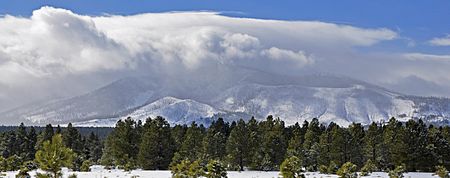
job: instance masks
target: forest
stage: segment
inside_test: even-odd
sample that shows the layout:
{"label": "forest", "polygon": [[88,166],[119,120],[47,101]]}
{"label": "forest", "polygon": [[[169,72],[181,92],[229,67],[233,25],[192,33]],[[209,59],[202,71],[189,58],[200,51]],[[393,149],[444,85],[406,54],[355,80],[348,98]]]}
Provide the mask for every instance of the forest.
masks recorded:
{"label": "forest", "polygon": [[116,168],[127,170],[139,169],[150,170],[171,170],[174,175],[185,174],[195,176],[204,174],[202,170],[218,169],[218,174],[226,170],[241,171],[248,170],[281,171],[284,177],[293,177],[303,171],[319,171],[323,173],[336,174],[344,168],[367,173],[374,171],[388,171],[398,170],[410,172],[418,171],[433,172],[437,169],[450,169],[450,127],[429,125],[420,120],[410,120],[406,122],[400,122],[394,118],[384,123],[373,123],[367,126],[355,123],[345,128],[334,123],[322,124],[316,119],[288,126],[280,119],[269,116],[262,122],[252,118],[247,121],[243,119],[229,123],[220,118],[216,120],[208,127],[196,124],[171,126],[164,117],[148,118],[145,122],[135,121],[131,118],[118,121],[115,128],[103,129],[101,133],[107,133],[107,137],[99,137],[93,129],[88,135],[85,130],[81,132],[70,124],[64,128],[48,125],[38,131],[33,127],[27,127],[23,124],[16,128],[3,131],[0,135],[0,171],[20,170],[23,172],[48,166],[43,155],[50,149],[52,144],[62,144],[57,147],[66,148],[70,158],[60,164],[79,171],[89,171],[89,165],[100,164],[109,169]]}

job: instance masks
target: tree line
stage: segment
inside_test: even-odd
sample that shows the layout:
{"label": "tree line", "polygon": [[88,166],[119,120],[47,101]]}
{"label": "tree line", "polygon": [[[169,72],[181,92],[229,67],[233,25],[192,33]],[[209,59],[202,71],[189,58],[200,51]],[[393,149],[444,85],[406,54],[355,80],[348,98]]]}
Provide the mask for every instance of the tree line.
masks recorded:
{"label": "tree line", "polygon": [[212,122],[209,128],[194,122],[189,125],[176,125],[172,127],[163,117],[149,118],[143,123],[129,118],[117,122],[116,126],[103,141],[94,133],[84,136],[70,124],[64,129],[47,125],[42,131],[38,132],[32,127],[27,129],[22,123],[16,130],[0,133],[0,171],[17,170],[23,165],[44,164],[36,161],[36,151],[43,150],[46,142],[49,151],[52,137],[60,136],[61,144],[73,154],[73,158],[69,160],[71,170],[87,170],[91,164],[102,164],[108,168],[118,168],[128,170],[139,168],[147,170],[165,170],[170,169],[175,175],[205,175],[201,170],[218,170],[214,172],[208,171],[208,174],[223,175],[224,170],[253,170],[290,172],[296,172],[288,175],[297,175],[298,171],[305,169],[309,171],[319,171],[325,173],[339,173],[339,167],[343,173],[350,170],[375,171],[425,171],[429,172],[435,170],[437,166],[444,169],[450,169],[450,126],[437,127],[425,124],[422,120],[410,120],[404,123],[392,118],[387,123],[372,123],[368,127],[355,122],[347,127],[342,127],[332,122],[326,125],[320,123],[318,119],[314,119],[288,126],[280,119],[269,116],[261,122],[253,118],[247,121],[240,120],[229,123],[220,118]]}
{"label": "tree line", "polygon": [[350,162],[354,164],[359,171],[367,161],[372,162],[375,170],[381,171],[392,170],[399,166],[405,165],[406,171],[434,171],[435,167],[440,165],[450,169],[450,127],[437,127],[425,124],[422,120],[410,120],[405,123],[399,122],[393,117],[386,123],[372,123],[366,129],[362,124],[354,123],[347,127],[342,127],[332,122],[328,125],[320,124],[318,119],[314,119],[310,122],[306,121],[301,125],[297,123],[287,127],[281,119],[269,116],[264,120],[259,122],[252,117],[248,122],[241,120],[229,123],[220,118],[212,122],[209,128],[193,123],[189,125],[178,125],[171,127],[167,121],[161,117],[147,119],[145,124],[128,119],[118,122],[115,128],[105,141],[105,147],[101,160],[101,164],[111,167],[137,167],[150,170],[170,169],[185,160],[192,162],[198,161],[200,165],[205,165],[211,160],[217,160],[224,164],[227,170],[242,170],[246,169],[268,171],[280,170],[280,166],[284,160],[293,156],[299,158],[301,165],[309,171],[318,171],[320,167],[333,165],[337,168],[345,163]]}

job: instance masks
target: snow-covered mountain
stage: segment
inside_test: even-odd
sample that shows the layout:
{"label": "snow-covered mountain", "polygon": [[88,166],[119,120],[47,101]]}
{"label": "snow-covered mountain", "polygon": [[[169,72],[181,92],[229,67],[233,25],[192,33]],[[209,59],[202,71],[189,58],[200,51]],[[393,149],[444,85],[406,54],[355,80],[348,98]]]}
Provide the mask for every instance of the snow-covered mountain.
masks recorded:
{"label": "snow-covered mountain", "polygon": [[268,115],[273,115],[282,119],[288,124],[292,124],[317,117],[323,122],[335,122],[342,125],[347,125],[353,122],[368,124],[374,121],[383,121],[393,117],[403,120],[422,118],[429,122],[444,124],[448,123],[450,119],[450,99],[440,98],[408,96],[393,92],[377,86],[353,79],[328,75],[307,75],[300,77],[293,77],[281,76],[252,71],[234,82],[225,82],[215,83],[211,80],[197,85],[167,85],[150,77],[131,77],[120,80],[87,94],[67,99],[23,107],[0,114],[2,124],[16,124],[23,122],[29,124],[40,125],[48,123],[57,124],[64,124],[71,122],[84,126],[113,126],[117,120],[129,117],[138,120],[144,120],[148,117],[162,116],[168,119],[171,124],[182,124],[194,121],[207,125],[215,118],[222,117],[229,121],[241,118],[248,119],[253,116],[258,119],[263,119]]}

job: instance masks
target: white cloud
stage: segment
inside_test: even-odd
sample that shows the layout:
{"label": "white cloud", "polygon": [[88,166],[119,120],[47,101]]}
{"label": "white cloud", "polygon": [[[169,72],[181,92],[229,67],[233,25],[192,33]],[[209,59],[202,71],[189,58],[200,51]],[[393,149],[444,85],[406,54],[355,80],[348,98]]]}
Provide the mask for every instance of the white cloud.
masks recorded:
{"label": "white cloud", "polygon": [[427,61],[432,60],[440,62],[450,62],[450,55],[437,55],[433,54],[415,53],[407,53],[403,55],[407,58],[405,59],[414,60],[425,60]]}
{"label": "white cloud", "polygon": [[[404,60],[415,57],[410,55],[385,54],[379,55],[359,51],[360,47],[367,48],[384,41],[399,39],[399,35],[394,31],[384,28],[365,28],[314,21],[286,21],[228,17],[212,12],[187,12],[151,13],[128,16],[92,16],[80,15],[67,10],[48,7],[44,7],[34,11],[32,17],[16,17],[7,15],[0,18],[0,86],[8,86],[9,90],[0,89],[2,96],[12,97],[25,94],[16,92],[15,88],[23,88],[31,83],[40,83],[34,94],[56,92],[62,88],[61,81],[65,84],[64,90],[75,90],[67,93],[77,93],[100,86],[110,81],[129,75],[164,75],[168,73],[173,76],[188,76],[192,73],[204,75],[208,72],[217,72],[221,65],[232,66],[240,66],[284,74],[297,75],[303,72],[313,71],[335,73],[377,83],[388,78],[394,81],[414,72],[423,79],[436,81],[439,77],[431,72],[429,67],[435,67],[449,76],[450,72],[443,72],[450,66],[442,61]],[[26,98],[31,100],[34,96],[28,94]]]}
{"label": "white cloud", "polygon": [[447,37],[438,38],[434,38],[428,42],[431,43],[429,44],[436,46],[450,46],[450,35],[445,36]]}

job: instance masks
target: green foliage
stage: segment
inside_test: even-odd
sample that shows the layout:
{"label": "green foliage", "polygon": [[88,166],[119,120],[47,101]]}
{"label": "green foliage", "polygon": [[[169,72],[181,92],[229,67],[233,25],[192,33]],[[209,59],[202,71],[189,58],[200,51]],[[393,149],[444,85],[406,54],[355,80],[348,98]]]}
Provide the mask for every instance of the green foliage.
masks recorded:
{"label": "green foliage", "polygon": [[213,121],[206,133],[205,137],[203,138],[203,142],[202,159],[206,161],[207,160],[212,160],[210,159],[219,160],[224,160],[226,153],[226,149],[223,149],[226,147],[227,137],[229,134],[229,127],[228,123],[225,123],[223,119],[221,118],[220,118],[215,121]]}
{"label": "green foliage", "polygon": [[360,173],[361,171],[361,176],[367,176],[371,174],[373,172],[377,170],[377,168],[375,164],[369,159],[369,161],[368,159],[362,168],[361,167]]}
{"label": "green foliage", "polygon": [[52,178],[52,175],[47,173],[41,173],[37,172],[36,174],[36,178]]}
{"label": "green foliage", "polygon": [[72,174],[67,177],[69,178],[77,178],[77,175],[76,174]]}
{"label": "green foliage", "polygon": [[10,156],[10,157],[6,159],[7,169],[7,170],[11,171],[15,171],[20,169],[20,167],[22,164],[20,157],[17,156],[17,155],[14,155]]}
{"label": "green foliage", "polygon": [[90,166],[92,166],[92,164],[90,160],[87,160],[83,161],[83,162],[80,168],[81,173],[82,172],[89,172],[91,171]]}
{"label": "green foliage", "polygon": [[199,159],[202,152],[202,145],[203,135],[202,130],[194,121],[189,128],[187,130],[185,136],[184,134],[184,139],[177,153],[178,154],[175,154],[171,164],[176,164],[180,162],[180,161],[184,159],[188,159],[190,161],[194,161]]}
{"label": "green foliage", "polygon": [[49,172],[53,174],[53,178],[58,178],[62,167],[64,166],[68,167],[72,166],[72,162],[74,158],[74,154],[72,150],[68,148],[63,145],[61,135],[57,134],[58,135],[54,135],[51,141],[45,141],[41,149],[37,151],[36,156],[36,161],[38,164],[40,169]]}
{"label": "green foliage", "polygon": [[317,118],[314,118],[309,125],[307,130],[305,134],[305,139],[303,145],[303,149],[305,154],[304,157],[305,159],[303,160],[305,165],[308,165],[310,171],[315,171],[317,168],[319,163],[318,162],[319,150],[320,148],[318,144],[319,140],[319,136],[321,135],[320,124]]}
{"label": "green foliage", "polygon": [[291,157],[284,160],[280,167],[280,174],[285,178],[295,178],[304,177],[304,175],[302,173],[302,162],[298,157],[294,156]]}
{"label": "green foliage", "polygon": [[330,174],[335,174],[338,170],[339,168],[337,164],[333,161],[331,161],[327,169],[327,173]]}
{"label": "green foliage", "polygon": [[206,172],[205,177],[210,178],[227,178],[227,173],[225,168],[219,161],[215,160],[210,160],[207,165],[206,167],[207,169],[207,174]]}
{"label": "green foliage", "polygon": [[243,119],[239,120],[235,128],[231,131],[230,135],[226,144],[227,160],[228,165],[231,170],[237,170],[242,171],[244,170],[244,166],[248,164],[250,161],[251,157],[249,157],[249,144],[247,139],[249,138],[249,134],[248,129]]}
{"label": "green foliage", "polygon": [[406,171],[405,165],[403,164],[402,164],[398,166],[393,170],[389,171],[388,176],[391,178],[401,178],[405,177],[403,175]]}
{"label": "green foliage", "polygon": [[340,178],[357,178],[357,172],[356,174],[357,168],[358,167],[354,164],[350,162],[345,162],[337,172],[337,176],[338,174]]}
{"label": "green foliage", "polygon": [[449,171],[443,166],[436,166],[435,169],[436,169],[435,174],[439,176],[441,178],[450,178],[449,173]]}
{"label": "green foliage", "polygon": [[143,128],[144,131],[141,143],[139,149],[138,158],[138,162],[141,167],[146,170],[150,169],[155,170],[168,169],[169,165],[174,153],[174,141],[171,135],[171,129],[169,123],[163,118],[158,116],[157,118],[153,120],[149,119],[148,118]]}
{"label": "green foliage", "polygon": [[203,169],[204,168],[200,166],[199,161],[194,161],[192,162],[186,159],[187,160],[182,160],[179,164],[172,166],[171,169],[172,177],[175,178],[197,178],[205,175],[205,173]]}
{"label": "green foliage", "polygon": [[319,168],[319,173],[324,174],[328,174],[328,167],[325,165],[320,165]]}
{"label": "green foliage", "polygon": [[20,168],[20,170],[16,176],[16,178],[29,178],[30,176],[28,172],[33,170],[37,169],[37,165],[32,161],[28,161],[24,163],[23,164]]}
{"label": "green foliage", "polygon": [[102,165],[109,166],[113,166],[113,165],[121,167],[128,163],[130,159],[136,160],[139,151],[139,147],[141,136],[140,130],[142,126],[138,125],[135,121],[130,118],[128,118],[123,121],[119,120],[117,123],[115,128],[111,134],[107,138],[105,142],[105,149],[103,154],[101,160]]}

